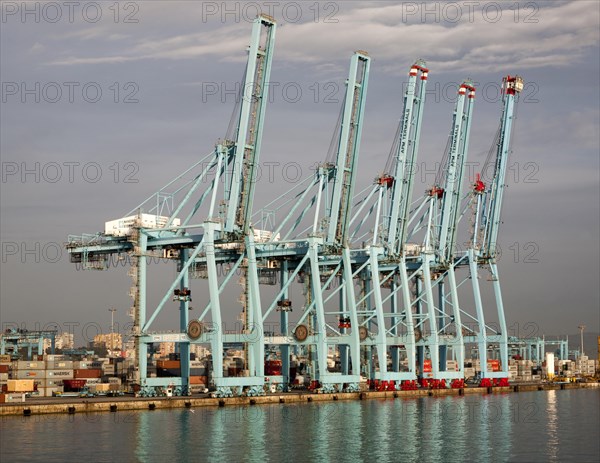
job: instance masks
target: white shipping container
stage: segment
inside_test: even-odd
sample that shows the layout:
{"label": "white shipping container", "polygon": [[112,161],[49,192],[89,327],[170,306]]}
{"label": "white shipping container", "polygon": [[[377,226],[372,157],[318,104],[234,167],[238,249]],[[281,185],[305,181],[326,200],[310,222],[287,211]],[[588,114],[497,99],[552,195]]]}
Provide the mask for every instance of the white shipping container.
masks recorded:
{"label": "white shipping container", "polygon": [[0,373],[0,381],[4,382],[8,380],[8,373]]}
{"label": "white shipping container", "polygon": [[[125,236],[130,234],[130,229],[136,222],[138,216],[129,216],[122,218],[106,222],[105,223],[105,234],[115,236]],[[140,225],[145,228],[163,228],[167,223],[170,217],[164,216],[160,216],[149,214],[141,214],[141,220]],[[181,222],[179,218],[174,218],[171,226],[178,227]]]}
{"label": "white shipping container", "polygon": [[73,370],[47,370],[46,373],[46,378],[49,379],[59,378],[60,379],[73,379]]}
{"label": "white shipping container", "polygon": [[64,355],[54,354],[49,354],[45,356],[45,360],[48,361],[58,361],[63,360],[65,359]]}
{"label": "white shipping container", "polygon": [[25,402],[25,394],[23,393],[9,393],[5,395],[5,402]]}
{"label": "white shipping container", "polygon": [[46,370],[13,370],[12,375],[13,379],[44,379],[46,376]]}
{"label": "white shipping container", "polygon": [[16,361],[17,365],[16,365],[18,370],[44,370],[45,368],[45,363],[42,361]]}
{"label": "white shipping container", "polygon": [[88,378],[86,381],[86,385],[97,384],[101,382],[101,378]]}
{"label": "white shipping container", "polygon": [[46,368],[49,370],[70,369],[73,369],[73,365],[74,363],[75,362],[71,361],[59,360],[61,361],[47,361],[46,364]]}
{"label": "white shipping container", "polygon": [[57,387],[61,387],[64,385],[63,384],[62,380],[58,379],[45,379],[42,384],[42,387],[51,388]]}
{"label": "white shipping container", "polygon": [[464,377],[468,378],[476,376],[475,375],[475,369],[473,368],[465,368],[464,371]]}
{"label": "white shipping container", "polygon": [[109,377],[108,380],[109,383],[114,384],[121,384],[121,379],[117,377]]}

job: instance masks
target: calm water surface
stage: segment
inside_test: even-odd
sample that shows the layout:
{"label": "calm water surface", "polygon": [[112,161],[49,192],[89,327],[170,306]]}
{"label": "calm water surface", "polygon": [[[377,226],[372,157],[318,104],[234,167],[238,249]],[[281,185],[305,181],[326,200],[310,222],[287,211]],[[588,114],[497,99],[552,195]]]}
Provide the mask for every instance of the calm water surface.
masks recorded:
{"label": "calm water surface", "polygon": [[181,409],[175,410],[22,417],[6,417],[1,420],[0,443],[0,462],[293,462],[571,462],[600,462],[600,390],[590,389],[433,398],[377,400],[240,407]]}

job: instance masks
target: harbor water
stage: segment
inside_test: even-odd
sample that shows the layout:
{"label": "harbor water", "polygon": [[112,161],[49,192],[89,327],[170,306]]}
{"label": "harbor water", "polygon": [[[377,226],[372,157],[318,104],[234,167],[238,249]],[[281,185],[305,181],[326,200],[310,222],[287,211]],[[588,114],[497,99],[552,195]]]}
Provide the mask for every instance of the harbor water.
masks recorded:
{"label": "harbor water", "polygon": [[0,435],[0,461],[5,462],[196,462],[435,462],[600,462],[600,391],[596,389],[497,394],[354,401],[199,408],[68,415],[41,415],[26,417],[2,417]]}

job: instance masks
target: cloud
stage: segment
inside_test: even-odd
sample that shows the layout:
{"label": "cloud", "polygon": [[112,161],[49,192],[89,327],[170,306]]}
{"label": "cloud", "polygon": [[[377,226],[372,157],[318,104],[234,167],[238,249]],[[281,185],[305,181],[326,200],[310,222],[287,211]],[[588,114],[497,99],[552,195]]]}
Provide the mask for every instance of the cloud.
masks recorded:
{"label": "cloud", "polygon": [[[587,48],[598,46],[598,9],[590,10],[588,2],[542,3],[539,11],[530,11],[523,8],[517,22],[514,11],[505,8],[497,23],[490,20],[491,14],[478,7],[471,14],[464,10],[456,22],[443,21],[449,14],[444,12],[442,2],[437,13],[407,14],[407,4],[347,7],[334,18],[338,22],[312,21],[286,25],[277,35],[277,60],[283,62],[303,62],[331,68],[331,63],[345,61],[355,49],[364,49],[371,52],[374,59],[380,60],[384,70],[389,73],[420,56],[425,57],[436,72],[453,71],[497,71],[508,67],[522,69],[546,67],[565,67],[579,62]],[[70,57],[51,60],[47,64],[60,65],[101,64],[148,59],[166,59],[170,60],[191,59],[211,55],[221,56],[225,60],[244,60],[244,55],[240,52],[248,43],[248,22],[219,24],[215,30],[205,30],[209,27],[204,23],[202,32],[186,33],[163,37],[164,29],[148,28],[155,35],[145,36],[114,56],[108,49],[105,56]],[[109,33],[105,26],[71,33],[70,36],[86,40],[103,39],[105,43],[122,35]],[[151,11],[158,15],[160,9]]]}
{"label": "cloud", "polygon": [[46,48],[45,46],[38,42],[37,42],[29,49],[29,53],[34,54],[43,52]]}

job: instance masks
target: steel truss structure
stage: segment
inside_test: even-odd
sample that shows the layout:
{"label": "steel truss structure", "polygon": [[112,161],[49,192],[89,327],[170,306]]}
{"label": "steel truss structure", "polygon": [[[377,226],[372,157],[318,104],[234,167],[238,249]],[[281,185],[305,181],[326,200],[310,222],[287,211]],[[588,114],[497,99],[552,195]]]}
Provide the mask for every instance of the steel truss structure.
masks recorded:
{"label": "steel truss structure", "polygon": [[[131,211],[114,229],[95,235],[70,236],[67,246],[72,261],[91,269],[103,269],[111,255],[130,256],[137,377],[141,395],[154,395],[168,385],[175,385],[177,394],[189,394],[190,344],[205,344],[212,352],[211,383],[217,396],[264,394],[268,388],[287,390],[292,380],[291,355],[305,359],[311,389],[342,392],[358,390],[361,377],[375,381],[381,389],[415,388],[417,379],[439,387],[462,380],[466,344],[476,345],[484,379],[508,377],[507,334],[495,253],[515,102],[522,87],[521,77],[504,78],[502,119],[491,157],[493,176],[486,185],[479,179],[464,192],[464,172],[476,90],[470,80],[460,85],[441,176],[424,197],[413,201],[414,167],[417,159],[429,69],[421,59],[410,68],[400,121],[386,170],[363,192],[354,193],[371,57],[362,50],[352,54],[339,123],[330,150],[330,158],[318,166],[315,174],[259,210],[254,210],[255,179],[260,153],[276,27],[274,19],[263,15],[254,22],[239,107],[234,111],[233,128],[214,150]],[[168,341],[177,343],[181,361],[181,377],[172,378],[148,377],[148,345]],[[156,305],[147,301],[147,263],[153,258],[175,260],[178,273]],[[479,283],[481,273],[488,272],[493,285],[499,328],[493,329],[486,321]],[[151,331],[154,322],[169,300],[179,303],[180,315],[175,333]],[[244,323],[234,332],[225,331],[223,321],[236,312],[225,297],[237,283],[242,285],[241,305]],[[225,351],[233,345],[242,345],[245,365],[240,375],[229,376],[224,369]],[[205,306],[198,317],[188,318],[194,278],[206,279]],[[457,235],[463,216],[469,216],[471,241],[467,250],[457,252]],[[274,352],[282,360],[281,372],[265,374],[265,362]],[[501,371],[489,371],[486,361],[489,354],[500,358]],[[472,293],[472,303],[459,302],[459,287]],[[278,317],[278,333],[267,329],[274,317]],[[447,368],[449,358],[454,359],[458,368]]]}

